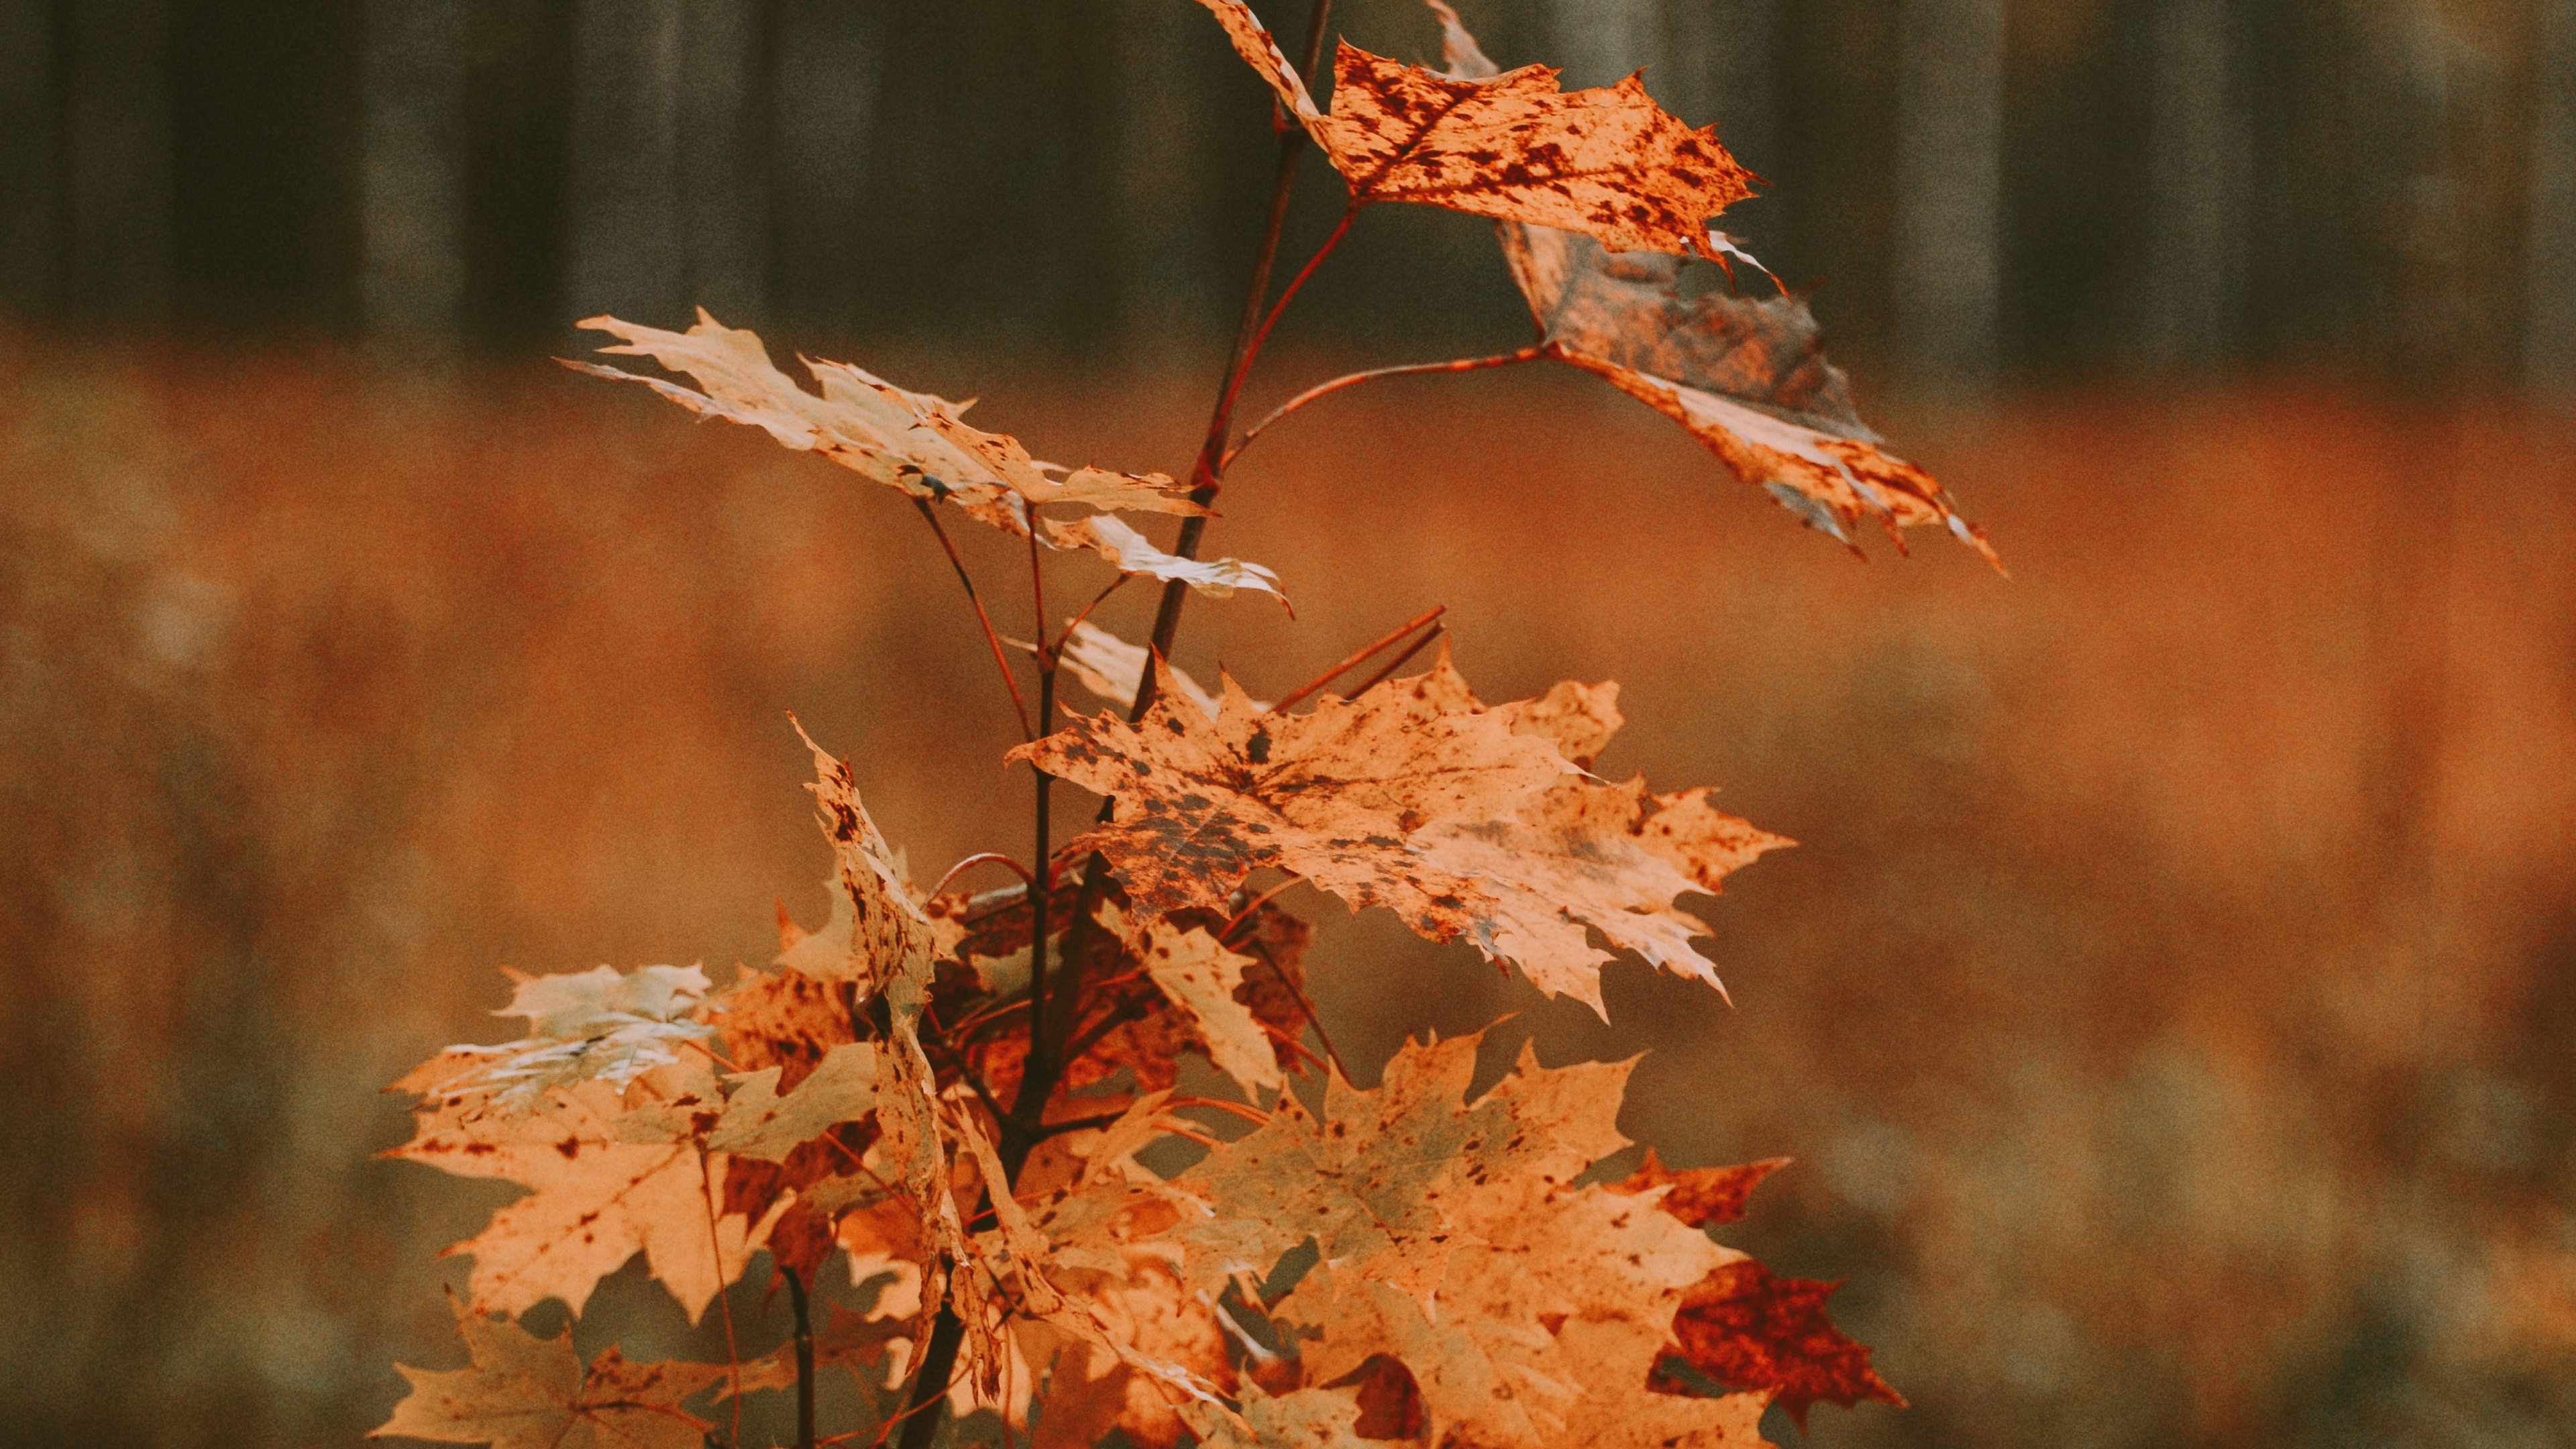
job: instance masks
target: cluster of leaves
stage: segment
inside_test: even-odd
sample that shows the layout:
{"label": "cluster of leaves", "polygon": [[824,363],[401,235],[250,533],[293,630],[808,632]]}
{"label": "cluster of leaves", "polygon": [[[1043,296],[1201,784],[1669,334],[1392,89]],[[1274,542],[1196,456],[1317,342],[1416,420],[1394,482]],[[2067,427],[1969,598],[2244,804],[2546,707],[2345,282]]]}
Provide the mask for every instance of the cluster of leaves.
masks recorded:
{"label": "cluster of leaves", "polygon": [[[719,988],[694,967],[522,978],[507,1012],[531,1023],[520,1042],[450,1048],[396,1084],[419,1098],[417,1136],[391,1156],[529,1189],[454,1251],[474,1259],[457,1311],[471,1366],[422,1372],[381,1433],[463,1443],[698,1445],[723,1400],[794,1388],[810,1443],[815,1376],[846,1371],[893,1407],[875,1433],[924,1444],[944,1405],[991,1407],[1034,1443],[1350,1445],[1753,1445],[1764,1408],[1899,1399],[1822,1313],[1828,1285],[1778,1278],[1710,1236],[1778,1164],[1609,1173],[1628,1064],[1544,1068],[1532,1057],[1471,1098],[1479,1038],[1409,1043],[1370,1091],[1347,1080],[1304,991],[1308,929],[1273,899],[1294,883],[1391,911],[1429,940],[1463,940],[1541,989],[1602,1009],[1599,971],[1619,951],[1722,990],[1680,900],[1786,842],[1714,808],[1705,789],[1660,794],[1590,772],[1620,722],[1615,685],[1565,683],[1536,698],[1486,705],[1441,650],[1423,673],[1394,677],[1410,648],[1344,697],[1313,684],[1272,706],[1223,677],[1212,691],[1079,614],[1050,635],[1040,599],[1039,716],[1013,751],[1037,779],[1039,858],[1004,890],[949,889],[974,856],[923,892],[869,819],[849,764],[814,746],[819,817],[835,857],[832,919],[811,933],[784,920],[778,959]],[[1491,217],[1542,334],[1524,353],[1586,368],[1677,419],[1739,474],[1847,543],[1855,523],[1940,524],[1992,557],[1930,477],[1875,447],[1794,298],[1683,297],[1679,259],[1748,260],[1706,222],[1751,186],[1713,136],[1662,113],[1637,82],[1565,94],[1543,66],[1499,74],[1443,4],[1444,73],[1341,47],[1325,112],[1242,0],[1202,0],[1275,95],[1289,134],[1312,136],[1362,205],[1421,201]],[[1089,555],[1178,591],[1280,593],[1268,568],[1194,554],[1225,449],[1193,480],[1046,464],[950,404],[841,363],[808,362],[818,393],[777,370],[757,337],[702,318],[683,334],[602,318],[589,323],[695,385],[583,363],[902,491],[937,530],[948,508],[1042,549]],[[506,1322],[553,1298],[580,1313],[600,1279],[639,1254],[694,1321],[763,1254],[796,1303],[797,1337],[751,1362],[638,1364]],[[1045,812],[1056,779],[1113,802],[1094,828],[1056,845]],[[868,1306],[809,1321],[809,1292],[837,1253]],[[1048,734],[1058,667],[1117,705]],[[1118,517],[1129,512],[1194,520],[1169,552]],[[1179,1093],[1187,1056],[1234,1086],[1225,1099]],[[1438,635],[1425,616],[1344,664]],[[1006,680],[1014,662],[983,619]]]}

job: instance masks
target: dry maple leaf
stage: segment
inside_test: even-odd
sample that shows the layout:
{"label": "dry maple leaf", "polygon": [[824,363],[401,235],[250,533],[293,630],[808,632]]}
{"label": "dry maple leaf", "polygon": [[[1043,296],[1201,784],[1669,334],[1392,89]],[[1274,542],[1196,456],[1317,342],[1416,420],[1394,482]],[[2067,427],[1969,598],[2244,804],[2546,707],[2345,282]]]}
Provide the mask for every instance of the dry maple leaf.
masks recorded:
{"label": "dry maple leaf", "polygon": [[1205,928],[1178,931],[1168,920],[1154,920],[1135,947],[1151,980],[1194,1026],[1212,1064],[1248,1089],[1282,1090],[1284,1083],[1270,1035],[1239,995],[1253,958],[1230,951]]}
{"label": "dry maple leaf", "polygon": [[680,1048],[714,1035],[712,1027],[691,1018],[710,986],[699,967],[647,966],[625,975],[606,964],[588,972],[532,976],[511,972],[515,985],[512,1002],[494,1015],[523,1017],[531,1023],[528,1038],[515,1043],[450,1046],[448,1055],[481,1059],[481,1064],[442,1078],[441,1091],[491,1090],[497,1103],[510,1110],[528,1110],[542,1101],[546,1090],[596,1078],[620,1087],[654,1067],[677,1062]]}
{"label": "dry maple leaf", "polygon": [[1610,954],[1589,944],[1591,930],[1663,969],[1719,985],[1714,965],[1688,944],[1706,928],[1672,904],[1684,892],[1717,890],[1723,875],[1786,841],[1713,809],[1704,790],[1651,796],[1640,781],[1610,786],[1579,777],[1563,746],[1596,751],[1619,721],[1608,686],[1561,685],[1541,699],[1488,708],[1478,702],[1444,655],[1429,674],[1386,682],[1347,702],[1327,693],[1307,716],[1257,715],[1229,678],[1217,720],[1163,695],[1135,727],[1106,714],[1012,752],[1063,778],[1117,799],[1112,822],[1072,843],[1101,851],[1146,915],[1218,905],[1256,868],[1292,870],[1355,905],[1386,905],[1434,941],[1466,936],[1490,957],[1515,964],[1541,990],[1579,999],[1607,1016],[1597,979]]}
{"label": "dry maple leaf", "polygon": [[514,1114],[473,1095],[425,1107],[415,1139],[385,1156],[424,1163],[455,1175],[503,1179],[532,1189],[532,1195],[501,1207],[483,1232],[444,1251],[474,1256],[470,1302],[477,1311],[520,1314],[551,1297],[563,1299],[577,1315],[598,1281],[639,1251],[694,1322],[722,1286],[740,1276],[784,1205],[759,1222],[722,1211],[723,1155],[703,1153],[696,1141],[673,1130],[719,1105],[712,1072],[665,1066],[639,1080],[623,1094],[602,1080],[551,1091],[539,1111]]}
{"label": "dry maple leaf", "polygon": [[[1059,657],[1061,663],[1087,691],[1104,702],[1123,707],[1131,704],[1141,686],[1150,653],[1146,646],[1130,644],[1104,628],[1084,620],[1075,623]],[[1198,706],[1212,720],[1220,711],[1220,700],[1179,667],[1170,665],[1170,678],[1180,695]],[[1265,712],[1270,705],[1255,700],[1254,708]]]}
{"label": "dry maple leaf", "polygon": [[1472,1237],[1448,1204],[1462,1185],[1514,1178],[1545,1184],[1569,1180],[1591,1162],[1626,1143],[1612,1124],[1629,1064],[1541,1072],[1525,1054],[1518,1072],[1471,1105],[1465,1102],[1480,1037],[1407,1044],[1389,1064],[1379,1089],[1360,1091],[1332,1073],[1319,1118],[1292,1097],[1282,1097],[1264,1127],[1215,1149],[1176,1184],[1214,1210],[1212,1219],[1176,1226],[1173,1237],[1191,1251],[1190,1272],[1203,1282],[1239,1271],[1265,1273],[1284,1252],[1313,1237],[1325,1264],[1339,1264],[1419,1297],[1437,1289],[1449,1252]]}
{"label": "dry maple leaf", "polygon": [[[1672,1326],[1679,1347],[1667,1352],[1710,1381],[1732,1388],[1771,1392],[1803,1431],[1808,1409],[1819,1399],[1849,1407],[1868,1399],[1903,1408],[1907,1402],[1869,1366],[1869,1350],[1841,1333],[1827,1318],[1823,1303],[1840,1284],[1776,1277],[1750,1258],[1721,1265],[1689,1291]],[[1678,1375],[1662,1375],[1678,1384]]]}
{"label": "dry maple leaf", "polygon": [[697,379],[701,390],[596,364],[567,360],[565,365],[594,376],[640,383],[695,412],[761,428],[786,447],[813,452],[913,497],[953,502],[980,521],[1024,534],[1029,506],[1075,502],[1097,508],[1203,515],[1210,512],[1164,475],[1127,475],[1089,467],[1070,471],[1034,461],[1010,436],[982,432],[961,421],[967,405],[902,389],[849,364],[806,360],[822,395],[808,393],[775,367],[755,333],[724,327],[702,308],[688,333],[674,333],[599,315],[578,325],[622,338],[605,353],[649,356],[665,368]]}
{"label": "dry maple leaf", "polygon": [[1357,903],[1395,905],[1410,918],[1436,923],[1449,884],[1415,880],[1403,839],[1437,820],[1505,817],[1527,797],[1575,769],[1544,739],[1515,736],[1506,717],[1424,708],[1403,679],[1348,701],[1326,694],[1306,716],[1261,715],[1228,677],[1216,721],[1164,691],[1137,726],[1107,713],[1010,752],[1061,778],[1118,799],[1114,822],[1071,843],[1104,852],[1139,910],[1150,918],[1193,906],[1220,911],[1251,870],[1287,869]]}
{"label": "dry maple leaf", "polygon": [[1052,519],[1041,519],[1048,542],[1058,549],[1091,550],[1126,574],[1143,574],[1165,582],[1179,581],[1210,597],[1225,598],[1242,588],[1269,593],[1287,603],[1277,584],[1277,575],[1266,567],[1232,558],[1209,560],[1187,559],[1159,550],[1134,529],[1108,515],[1091,515],[1068,522]]}
{"label": "dry maple leaf", "polygon": [[455,1371],[426,1371],[398,1365],[411,1390],[371,1437],[400,1437],[454,1443],[488,1443],[496,1449],[700,1449],[713,1425],[684,1411],[683,1401],[727,1378],[724,1365],[672,1362],[634,1364],[611,1346],[584,1370],[573,1347],[569,1325],[556,1337],[544,1340],[457,1303],[458,1328],[467,1345],[472,1366]]}
{"label": "dry maple leaf", "polygon": [[1332,111],[1321,113],[1273,40],[1242,0],[1202,0],[1224,27],[1235,47],[1315,139],[1347,182],[1354,206],[1384,201],[1419,202],[1493,218],[1581,230],[1614,247],[1710,255],[1707,220],[1750,194],[1752,176],[1719,145],[1713,128],[1692,128],[1655,105],[1636,74],[1611,87],[1560,92],[1556,70],[1527,66],[1483,84],[1388,60],[1344,43],[1337,47]]}
{"label": "dry maple leaf", "polygon": [[707,1140],[709,1150],[783,1163],[794,1148],[813,1139],[834,1126],[871,1116],[875,1108],[880,1065],[876,1047],[870,1042],[836,1046],[794,1091],[782,1095],[778,1089],[782,1068],[774,1066],[736,1078],[737,1086]]}
{"label": "dry maple leaf", "polygon": [[1406,1046],[1376,1091],[1361,1093],[1333,1078],[1320,1122],[1284,1100],[1266,1127],[1215,1150],[1177,1184],[1214,1208],[1212,1222],[1183,1221],[1170,1234],[1194,1251],[1193,1273],[1212,1272],[1311,1235],[1322,1260],[1273,1311],[1273,1319],[1299,1341],[1309,1381],[1359,1381],[1378,1357],[1401,1362],[1419,1397],[1432,1443],[1547,1446],[1645,1417],[1664,1430],[1714,1444],[1749,1423],[1741,1404],[1665,1402],[1646,1386],[1686,1290],[1738,1256],[1660,1210],[1656,1198],[1569,1185],[1593,1163],[1626,1144],[1614,1125],[1630,1063],[1541,1068],[1529,1053],[1486,1095],[1467,1102],[1479,1039]]}
{"label": "dry maple leaf", "polygon": [[[836,947],[846,942],[847,956],[835,963],[825,954],[798,962],[805,974],[857,982],[863,996],[902,980],[926,988],[930,963],[956,936],[932,919],[884,838],[860,802],[850,766],[817,745],[791,717],[791,722],[815,759],[819,781],[808,787],[822,808],[820,821],[833,844],[839,885],[832,924],[813,938]],[[805,941],[783,954],[798,955]]]}
{"label": "dry maple leaf", "polygon": [[[873,1389],[885,1387],[881,1371],[887,1364],[891,1345],[906,1340],[907,1325],[890,1315],[866,1313],[833,1303],[827,1325],[813,1336],[813,1355],[816,1371],[837,1367],[845,1370]],[[796,1345],[792,1339],[765,1356],[743,1364],[737,1388],[741,1393],[790,1388],[797,1384]]]}
{"label": "dry maple leaf", "polygon": [[[791,1090],[836,1047],[856,1040],[842,984],[820,980],[792,968],[773,974],[742,968],[738,982],[708,1004],[706,1011],[716,1027],[725,1059],[746,1070],[781,1067],[780,1090]],[[848,958],[847,935],[827,959],[844,963]],[[847,912],[846,897],[835,888],[841,912]]]}
{"label": "dry maple leaf", "polygon": [[1659,1200],[1660,1209],[1688,1226],[1706,1227],[1740,1220],[1751,1191],[1772,1173],[1789,1164],[1790,1158],[1774,1158],[1739,1166],[1674,1171],[1663,1166],[1653,1148],[1649,1147],[1639,1168],[1626,1179],[1606,1185],[1618,1193],[1643,1193],[1659,1188],[1670,1188]]}
{"label": "dry maple leaf", "polygon": [[[1540,330],[1546,354],[1596,374],[1679,423],[1744,481],[1759,485],[1808,524],[1853,547],[1850,529],[1875,518],[1902,544],[1901,527],[1940,524],[2000,568],[2000,561],[1982,533],[1958,514],[1938,482],[1921,468],[1884,452],[1851,403],[1846,375],[1824,359],[1815,319],[1804,300],[1784,294],[1761,302],[1718,290],[1687,298],[1681,288],[1682,261],[1666,252],[1693,252],[1725,265],[1731,256],[1751,260],[1720,235],[1707,233],[1699,247],[1644,247],[1542,217],[1515,215],[1499,226],[1507,262]],[[1448,5],[1429,0],[1442,25],[1449,84],[1509,87],[1524,71],[1500,75]]]}
{"label": "dry maple leaf", "polygon": [[1215,1413],[1199,1413],[1190,1420],[1205,1449],[1371,1449],[1383,1440],[1363,1437],[1358,1433],[1361,1405],[1353,1395],[1327,1388],[1303,1388],[1274,1397],[1253,1385],[1242,1391],[1239,1417]]}

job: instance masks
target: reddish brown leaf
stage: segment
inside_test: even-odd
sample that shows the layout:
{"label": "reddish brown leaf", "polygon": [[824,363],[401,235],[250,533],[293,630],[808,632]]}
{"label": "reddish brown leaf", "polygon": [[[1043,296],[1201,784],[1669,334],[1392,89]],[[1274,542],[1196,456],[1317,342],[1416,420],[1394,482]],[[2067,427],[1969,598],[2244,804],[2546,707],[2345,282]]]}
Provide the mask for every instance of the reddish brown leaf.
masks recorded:
{"label": "reddish brown leaf", "polygon": [[1664,1167],[1650,1146],[1640,1167],[1626,1179],[1605,1185],[1615,1192],[1634,1194],[1670,1186],[1658,1205],[1663,1211],[1690,1226],[1701,1227],[1732,1222],[1742,1217],[1750,1192],[1773,1172],[1788,1164],[1789,1158],[1773,1158],[1741,1166],[1672,1170]]}
{"label": "reddish brown leaf", "polygon": [[1611,87],[1561,92],[1554,69],[1533,64],[1483,83],[1389,60],[1344,43],[1337,48],[1331,112],[1319,114],[1305,88],[1243,0],[1202,0],[1223,24],[1235,46],[1316,140],[1348,184],[1353,203],[1418,202],[1489,217],[1583,231],[1614,247],[1711,256],[1707,220],[1750,194],[1752,177],[1718,142],[1713,128],[1692,128],[1655,105],[1636,74]]}
{"label": "reddish brown leaf", "polygon": [[[1816,322],[1803,299],[1783,295],[1759,301],[1721,290],[1685,297],[1678,251],[1721,262],[1744,255],[1721,237],[1703,232],[1696,247],[1636,247],[1594,230],[1534,217],[1512,217],[1499,226],[1507,261],[1544,337],[1546,354],[1596,374],[1679,423],[1743,480],[1758,485],[1810,525],[1853,547],[1850,529],[1875,518],[1894,536],[1904,527],[1938,523],[2001,568],[1983,533],[1957,514],[1939,483],[1918,466],[1884,452],[1852,406],[1844,373],[1823,358]],[[1444,55],[1452,84],[1508,86],[1522,71],[1500,76],[1447,5],[1430,0],[1444,28]]]}
{"label": "reddish brown leaf", "polygon": [[[1776,1277],[1754,1260],[1743,1259],[1721,1266],[1688,1292],[1672,1326],[1678,1349],[1667,1353],[1715,1382],[1735,1389],[1771,1391],[1803,1430],[1807,1409],[1820,1400],[1850,1407],[1869,1399],[1904,1408],[1906,1401],[1869,1366],[1869,1350],[1845,1336],[1827,1319],[1824,1303],[1840,1284]],[[1681,1379],[1659,1370],[1661,1387],[1681,1392]]]}
{"label": "reddish brown leaf", "polygon": [[781,1068],[780,1090],[793,1090],[833,1047],[855,1041],[843,987],[817,980],[792,969],[772,974],[743,968],[736,984],[718,998],[709,1014],[716,1026],[725,1056],[738,1070],[753,1071],[772,1066]]}

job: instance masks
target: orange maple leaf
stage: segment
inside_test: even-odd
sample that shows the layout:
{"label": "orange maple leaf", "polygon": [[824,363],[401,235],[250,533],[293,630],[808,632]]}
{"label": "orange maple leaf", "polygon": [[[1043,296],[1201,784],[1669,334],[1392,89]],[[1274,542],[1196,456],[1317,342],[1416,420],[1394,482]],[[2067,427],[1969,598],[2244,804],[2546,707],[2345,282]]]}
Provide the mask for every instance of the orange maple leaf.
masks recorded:
{"label": "orange maple leaf", "polygon": [[1129,475],[1091,467],[1070,470],[1033,460],[1015,439],[968,426],[961,417],[970,405],[903,389],[850,364],[809,360],[804,363],[823,391],[817,397],[775,367],[756,333],[724,327],[703,309],[687,333],[676,333],[597,315],[578,324],[623,339],[602,352],[650,356],[661,366],[697,379],[700,389],[589,362],[566,360],[564,365],[595,376],[639,383],[694,412],[760,428],[786,447],[813,452],[916,498],[948,501],[984,523],[1024,535],[1030,505],[1078,503],[1097,508],[1202,515],[1211,512],[1162,474]]}
{"label": "orange maple leaf", "polygon": [[681,1362],[633,1363],[612,1346],[596,1357],[585,1371],[574,1349],[569,1325],[552,1339],[543,1339],[455,1302],[459,1329],[469,1351],[469,1368],[434,1372],[398,1365],[411,1387],[388,1421],[368,1434],[445,1442],[490,1444],[496,1449],[699,1449],[712,1425],[683,1410],[683,1401],[727,1378],[725,1365]]}
{"label": "orange maple leaf", "polygon": [[1529,65],[1485,84],[1390,60],[1343,43],[1337,47],[1331,112],[1323,114],[1270,35],[1243,0],[1203,0],[1244,58],[1318,143],[1348,184],[1354,206],[1384,201],[1416,202],[1499,219],[1582,230],[1612,247],[1715,256],[1706,221],[1751,193],[1752,175],[1723,150],[1713,128],[1692,128],[1658,107],[1634,73],[1615,86],[1562,92],[1550,67]]}
{"label": "orange maple leaf", "polygon": [[1639,780],[1615,786],[1584,780],[1564,749],[1596,750],[1618,720],[1608,687],[1561,686],[1543,699],[1485,708],[1444,657],[1429,674],[1386,682],[1349,701],[1325,694],[1307,716],[1258,713],[1229,677],[1216,721],[1166,688],[1136,726],[1107,713],[1012,752],[1057,776],[1118,799],[1112,822],[1072,842],[1102,852],[1145,915],[1221,905],[1254,869],[1291,870],[1356,905],[1386,905],[1434,941],[1467,936],[1489,957],[1513,963],[1541,990],[1575,997],[1606,1015],[1597,979],[1610,954],[1589,944],[1590,929],[1662,968],[1718,985],[1714,966],[1688,943],[1706,929],[1671,904],[1686,891],[1716,891],[1723,875],[1783,841],[1707,805],[1704,790],[1650,797]]}
{"label": "orange maple leaf", "polygon": [[[1544,354],[1593,373],[1681,424],[1743,481],[1757,484],[1810,525],[1853,547],[1850,529],[1866,519],[1879,520],[1902,549],[1901,527],[1941,524],[2000,569],[2000,561],[1981,531],[1957,514],[1941,485],[1925,469],[1883,451],[1852,405],[1844,373],[1824,359],[1814,317],[1803,299],[1784,294],[1761,302],[1718,290],[1687,298],[1680,287],[1683,262],[1660,252],[1693,253],[1722,264],[1748,257],[1722,236],[1703,230],[1690,248],[1629,246],[1603,232],[1535,216],[1508,216],[1499,228],[1507,262],[1541,332]],[[1510,87],[1525,71],[1500,74],[1447,4],[1428,0],[1441,22],[1449,85]]]}

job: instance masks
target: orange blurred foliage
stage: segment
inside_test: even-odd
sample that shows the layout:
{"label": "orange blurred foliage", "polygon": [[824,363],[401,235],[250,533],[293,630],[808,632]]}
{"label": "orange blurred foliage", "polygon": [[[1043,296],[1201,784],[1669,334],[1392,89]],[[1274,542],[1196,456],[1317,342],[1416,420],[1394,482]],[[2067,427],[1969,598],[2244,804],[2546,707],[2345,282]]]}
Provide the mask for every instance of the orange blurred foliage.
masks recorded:
{"label": "orange blurred foliage", "polygon": [[[1383,1062],[1407,1029],[1460,1030],[1521,1010],[1488,1044],[1498,1072],[1526,1028],[1548,1062],[1648,1049],[1624,1121],[1679,1165],[1794,1156],[1728,1235],[1785,1274],[1846,1279],[1835,1314],[1916,1408],[1815,1415],[1824,1444],[2263,1443],[2547,1434],[2576,1412],[2576,423],[2496,405],[2433,405],[2280,386],[2045,396],[1890,427],[1987,525],[2015,579],[1954,548],[1856,566],[1645,411],[1579,377],[1507,373],[1390,383],[1318,406],[1247,457],[1219,501],[1218,548],[1276,566],[1302,611],[1192,603],[1178,662],[1273,698],[1398,621],[1446,601],[1460,661],[1491,699],[1616,677],[1629,719],[1601,773],[1724,784],[1723,807],[1804,842],[1737,875],[1708,913],[1736,1011],[1630,964],[1605,973],[1609,1026],[1377,918],[1287,896],[1319,928],[1308,971],[1333,1039],[1355,1064]],[[503,1035],[501,963],[532,970],[768,959],[776,898],[819,922],[823,860],[786,711],[858,766],[872,809],[924,879],[967,851],[1021,847],[1011,710],[942,558],[911,511],[817,462],[549,369],[428,380],[337,357],[144,356],[0,341],[1,922],[20,1106],[6,1116],[0,1411],[27,1432],[204,1445],[337,1443],[379,1420],[402,1386],[387,1365],[455,1355],[431,1250],[467,1233],[491,1200],[366,1155],[403,1135],[379,1084],[443,1042]],[[990,359],[935,354],[885,363],[1063,461],[1167,469],[1191,455],[1200,379],[1026,376]],[[602,1284],[596,1323],[638,1359],[703,1348],[632,1273]],[[1026,632],[1025,564],[965,538],[1007,632]],[[1141,638],[1142,591],[1101,617]]]}

